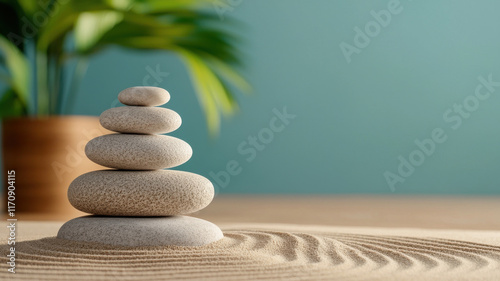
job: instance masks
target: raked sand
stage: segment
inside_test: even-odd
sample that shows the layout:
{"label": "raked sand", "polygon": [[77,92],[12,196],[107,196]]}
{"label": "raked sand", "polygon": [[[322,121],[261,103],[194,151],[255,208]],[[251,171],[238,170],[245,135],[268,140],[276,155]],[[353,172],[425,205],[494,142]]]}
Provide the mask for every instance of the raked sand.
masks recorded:
{"label": "raked sand", "polygon": [[[220,224],[225,236],[222,240],[207,246],[196,248],[168,247],[122,248],[61,240],[54,237],[62,223],[25,222],[21,221],[18,226],[18,241],[16,245],[16,275],[7,272],[6,259],[7,247],[4,243],[1,248],[2,269],[0,273],[0,280],[198,280],[384,280],[500,280],[500,231],[438,230],[399,228],[373,228],[285,225],[267,224]],[[1,228],[1,237],[7,237],[6,228]]]}

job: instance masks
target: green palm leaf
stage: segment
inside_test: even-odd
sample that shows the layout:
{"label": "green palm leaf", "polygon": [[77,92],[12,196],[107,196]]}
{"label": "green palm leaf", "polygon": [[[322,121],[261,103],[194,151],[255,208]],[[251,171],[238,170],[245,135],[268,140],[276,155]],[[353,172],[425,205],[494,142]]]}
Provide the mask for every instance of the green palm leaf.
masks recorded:
{"label": "green palm leaf", "polygon": [[75,25],[74,33],[76,48],[78,52],[83,53],[94,46],[101,39],[104,34],[110,30],[123,19],[123,13],[115,11],[99,11],[97,12],[85,12],[80,14]]}
{"label": "green palm leaf", "polygon": [[[34,40],[36,47],[35,65],[37,74],[38,114],[51,114],[62,112],[62,76],[67,59],[73,57],[85,58],[114,45],[133,49],[169,51],[179,55],[187,67],[192,79],[197,96],[205,113],[209,131],[213,134],[218,132],[220,124],[220,115],[229,115],[235,112],[238,107],[232,89],[249,90],[250,86],[239,74],[236,68],[241,65],[240,56],[236,47],[238,40],[226,27],[222,26],[218,16],[212,8],[212,0],[88,0],[84,1],[68,0],[64,5],[54,0],[51,5],[58,5],[45,24],[41,27]],[[17,13],[18,17],[32,15],[42,9],[40,2],[35,0],[10,1],[0,0],[0,6],[7,6]],[[20,101],[27,103],[27,89],[20,89],[19,71],[29,73],[28,69],[21,70],[17,69],[12,77],[12,92],[20,96]],[[74,40],[73,49],[65,48],[65,42],[70,39]],[[223,24],[236,24],[228,18]],[[5,64],[9,70],[13,66],[6,60]],[[6,30],[0,27],[0,34],[5,34]],[[21,45],[18,50],[23,50]]]}
{"label": "green palm leaf", "polygon": [[29,77],[29,66],[28,61],[24,55],[18,48],[7,39],[0,35],[0,55],[9,73],[7,77],[9,84],[9,89],[4,94],[0,103],[0,109],[2,116],[14,116],[28,112]]}

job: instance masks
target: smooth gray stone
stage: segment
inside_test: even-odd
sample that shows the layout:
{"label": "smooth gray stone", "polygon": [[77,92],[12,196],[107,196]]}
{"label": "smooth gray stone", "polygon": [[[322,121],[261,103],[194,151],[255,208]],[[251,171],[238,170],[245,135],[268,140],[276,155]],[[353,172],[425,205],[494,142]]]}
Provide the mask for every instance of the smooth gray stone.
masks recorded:
{"label": "smooth gray stone", "polygon": [[174,137],[162,135],[146,135],[124,134],[110,134],[97,137],[89,141],[85,148],[85,152],[88,158],[94,162],[103,166],[113,168],[128,170],[154,170],[174,167],[182,164],[189,160],[192,155],[192,150],[189,144],[180,139]]}
{"label": "smooth gray stone", "polygon": [[89,172],[78,177],[70,184],[68,191],[68,199],[75,208],[81,211],[97,215],[118,216],[163,216],[188,214],[201,210],[211,202],[214,196],[214,188],[211,182],[203,176],[188,172],[172,170],[137,171],[102,170]]}
{"label": "smooth gray stone", "polygon": [[108,109],[100,115],[100,122],[103,127],[109,130],[122,133],[151,134],[163,134],[171,132],[177,129],[181,126],[182,120],[180,116],[174,111],[169,109],[158,107],[127,106]]}
{"label": "smooth gray stone", "polygon": [[138,86],[125,89],[118,94],[118,99],[122,104],[134,106],[158,106],[162,105],[166,103],[170,100],[170,94],[164,89],[158,87],[144,86]]}
{"label": "smooth gray stone", "polygon": [[198,218],[184,216],[135,218],[127,217],[110,217],[86,216],[73,219],[65,223],[60,229],[57,235],[58,238],[76,241],[92,242],[110,245],[135,247],[140,246],[166,246],[170,245],[179,246],[203,246],[217,241],[223,238],[223,234],[219,227],[212,223]]}

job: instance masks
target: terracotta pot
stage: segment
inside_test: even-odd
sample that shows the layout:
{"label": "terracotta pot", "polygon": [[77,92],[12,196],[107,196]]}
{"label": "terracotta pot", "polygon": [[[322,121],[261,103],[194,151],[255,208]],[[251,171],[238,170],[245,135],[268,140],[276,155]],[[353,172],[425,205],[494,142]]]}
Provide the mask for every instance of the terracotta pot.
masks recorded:
{"label": "terracotta pot", "polygon": [[[69,185],[77,176],[90,171],[105,168],[90,161],[84,154],[84,147],[90,139],[111,132],[101,127],[97,117],[81,116],[59,116],[44,118],[20,118],[3,120],[2,128],[3,150],[3,177],[5,184],[7,180],[7,171],[15,170],[15,204],[17,213],[46,214],[79,214],[70,204],[67,198],[67,190]],[[7,190],[4,183],[4,203],[7,198],[6,194]]]}

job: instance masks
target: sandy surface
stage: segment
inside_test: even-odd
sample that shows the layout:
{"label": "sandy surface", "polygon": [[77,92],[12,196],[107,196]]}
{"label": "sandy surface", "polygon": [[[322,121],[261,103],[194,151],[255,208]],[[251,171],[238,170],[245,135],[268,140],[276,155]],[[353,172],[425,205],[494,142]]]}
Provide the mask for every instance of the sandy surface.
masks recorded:
{"label": "sandy surface", "polygon": [[[190,280],[194,279],[213,280],[385,280],[498,280],[500,276],[500,231],[460,230],[428,230],[416,228],[342,227],[271,224],[221,224],[226,238],[208,246],[196,248],[164,247],[132,248],[114,248],[95,244],[71,242],[54,238],[61,223],[20,221],[18,227],[16,249],[16,277],[7,272],[6,261],[7,247],[2,245],[0,259],[3,264],[0,279],[15,280]],[[1,237],[7,237],[6,227],[1,227]]]}

